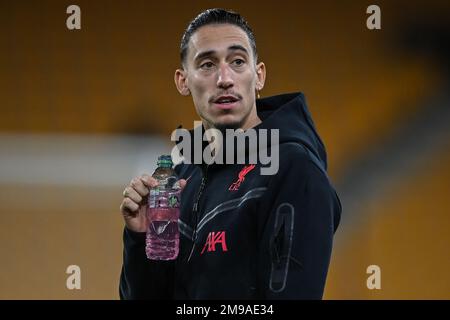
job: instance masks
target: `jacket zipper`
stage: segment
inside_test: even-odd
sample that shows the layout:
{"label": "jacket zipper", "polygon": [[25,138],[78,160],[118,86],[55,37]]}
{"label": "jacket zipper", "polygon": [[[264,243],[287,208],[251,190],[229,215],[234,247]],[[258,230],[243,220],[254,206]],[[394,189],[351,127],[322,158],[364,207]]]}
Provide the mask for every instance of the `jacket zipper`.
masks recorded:
{"label": "jacket zipper", "polygon": [[204,177],[203,175],[202,179],[201,184],[198,191],[196,200],[193,206],[193,213],[195,217],[195,225],[193,235],[193,244],[187,261],[189,262],[191,258],[194,251],[195,246],[197,237],[198,217],[198,207],[203,191],[204,191],[207,179],[209,165],[206,166]]}

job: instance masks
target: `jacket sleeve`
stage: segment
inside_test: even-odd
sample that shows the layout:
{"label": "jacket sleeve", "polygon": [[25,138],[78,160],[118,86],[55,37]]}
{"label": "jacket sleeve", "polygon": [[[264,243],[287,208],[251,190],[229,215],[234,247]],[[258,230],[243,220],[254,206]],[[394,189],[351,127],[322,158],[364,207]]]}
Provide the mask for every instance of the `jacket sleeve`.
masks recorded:
{"label": "jacket sleeve", "polygon": [[123,235],[124,250],[123,253],[123,262],[120,279],[119,291],[120,299],[124,300],[133,299],[171,299],[173,295],[174,261],[151,261],[147,259],[145,252],[145,233],[140,233],[134,232],[125,227]]}
{"label": "jacket sleeve", "polygon": [[304,152],[298,152],[285,163],[280,163],[280,169],[278,174],[274,176],[268,186],[267,195],[261,204],[260,210],[268,210],[265,221],[262,227],[261,244],[259,251],[259,286],[262,290],[261,294],[267,299],[322,299],[332,250],[333,236],[340,218],[341,206],[338,198],[325,173],[318,168]]}

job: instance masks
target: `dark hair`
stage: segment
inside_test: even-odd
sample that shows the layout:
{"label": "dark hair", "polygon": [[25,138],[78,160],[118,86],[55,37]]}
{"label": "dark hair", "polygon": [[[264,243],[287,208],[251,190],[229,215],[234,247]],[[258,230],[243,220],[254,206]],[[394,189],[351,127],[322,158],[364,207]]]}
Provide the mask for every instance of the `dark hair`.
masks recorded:
{"label": "dark hair", "polygon": [[180,53],[181,63],[184,64],[186,59],[189,42],[193,34],[202,26],[213,24],[232,24],[241,28],[247,34],[256,62],[257,59],[256,41],[252,30],[245,19],[239,14],[233,11],[217,8],[212,9],[208,9],[200,13],[197,17],[192,20],[186,29],[182,37],[180,48]]}

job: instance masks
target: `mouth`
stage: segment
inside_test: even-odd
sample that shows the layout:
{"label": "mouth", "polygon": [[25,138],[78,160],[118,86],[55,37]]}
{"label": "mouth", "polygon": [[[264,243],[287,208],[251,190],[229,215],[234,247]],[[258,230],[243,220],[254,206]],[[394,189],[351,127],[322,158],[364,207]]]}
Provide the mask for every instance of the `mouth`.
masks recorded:
{"label": "mouth", "polygon": [[219,97],[213,101],[214,106],[220,109],[224,110],[228,110],[236,107],[240,99],[235,96],[231,95],[224,95]]}

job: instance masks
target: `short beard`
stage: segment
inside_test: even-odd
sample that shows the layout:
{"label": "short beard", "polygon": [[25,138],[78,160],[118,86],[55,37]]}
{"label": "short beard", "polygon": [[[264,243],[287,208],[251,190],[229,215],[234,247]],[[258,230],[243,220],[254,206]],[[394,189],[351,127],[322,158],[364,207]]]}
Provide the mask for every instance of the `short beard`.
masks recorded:
{"label": "short beard", "polygon": [[230,129],[235,130],[241,128],[244,124],[246,120],[248,117],[248,115],[244,117],[239,121],[230,123],[224,123],[226,124],[220,123],[211,123],[213,128],[214,128],[224,133],[226,132],[226,129]]}

